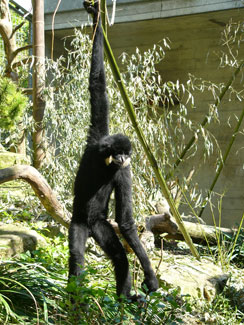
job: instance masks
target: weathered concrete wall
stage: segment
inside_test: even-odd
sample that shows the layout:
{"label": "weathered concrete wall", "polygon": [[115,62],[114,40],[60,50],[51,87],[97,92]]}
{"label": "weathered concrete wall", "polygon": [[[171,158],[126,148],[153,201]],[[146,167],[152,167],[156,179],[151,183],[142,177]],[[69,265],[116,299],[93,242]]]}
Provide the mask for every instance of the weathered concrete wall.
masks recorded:
{"label": "weathered concrete wall", "polygon": [[[240,0],[165,0],[118,0],[117,2],[116,23],[134,22],[141,20],[147,20],[172,17],[177,16],[224,10],[240,8],[244,3]],[[55,29],[68,29],[74,27],[78,27],[87,22],[87,15],[83,8],[82,1],[76,0],[71,0],[67,1],[62,1],[55,18]],[[53,13],[58,3],[54,0],[45,1],[45,30],[51,30]],[[110,13],[112,5],[112,0],[107,1],[108,10]]]}
{"label": "weathered concrete wall", "polygon": [[[215,53],[221,49],[219,47],[221,34],[223,27],[231,18],[236,22],[242,19],[244,10],[237,10],[225,11],[166,19],[162,23],[162,27],[152,33],[153,42],[156,43],[155,35],[163,34],[163,37],[167,36],[171,41],[171,50],[167,55],[165,60],[159,68],[164,80],[179,80],[183,82],[187,80],[189,73],[206,80],[210,80],[216,83],[227,82],[232,75],[232,71],[224,70],[219,68],[219,60]],[[217,200],[212,200],[215,204],[214,215],[217,223],[221,217],[221,225],[227,227],[232,226],[240,221],[244,211],[244,172],[243,167],[244,157],[244,153],[241,149],[243,145],[243,135],[239,134],[232,148],[224,169],[214,189],[219,194],[225,194],[223,201],[222,211],[219,213],[217,207]],[[234,128],[237,123],[234,118],[235,113],[238,117],[243,109],[243,104],[237,100],[229,102],[227,97],[221,105],[220,117],[221,125],[217,124],[213,126],[209,129],[218,141],[223,152],[226,150]],[[189,170],[193,165],[198,166],[201,171],[195,179],[201,189],[209,189],[215,175],[216,168],[212,158],[204,164],[201,157],[195,157],[197,158],[188,160]],[[191,112],[191,118],[197,121],[202,121],[205,115],[208,111],[209,105],[213,101],[210,93],[196,93],[196,109]],[[210,209],[206,209],[203,215],[203,219],[209,224],[213,224],[213,217]],[[237,89],[243,87],[243,76],[241,73],[235,81],[235,86]],[[227,121],[231,116],[231,128],[229,127]],[[244,57],[244,48],[239,57]]]}
{"label": "weathered concrete wall", "polygon": [[[188,79],[188,73],[217,83],[229,81],[232,71],[224,71],[219,68],[219,61],[215,53],[219,48],[221,32],[231,18],[235,21],[243,20],[244,14],[243,1],[222,1],[218,0],[212,1],[127,1],[117,1],[116,24],[109,29],[109,37],[116,59],[125,51],[130,54],[135,52],[136,46],[144,51],[167,36],[171,41],[171,49],[167,54],[165,59],[158,67],[163,79],[184,82]],[[222,174],[214,190],[222,195],[225,191],[221,217],[221,226],[228,227],[240,222],[244,210],[244,172],[243,168],[244,156],[244,151],[240,150],[243,142],[243,136],[239,133]],[[227,97],[221,107],[220,119],[221,127],[217,124],[210,129],[219,142],[222,149],[225,150],[236,124],[234,114],[239,116],[243,108],[242,103],[235,101],[229,102]],[[198,166],[202,172],[194,180],[201,189],[208,189],[215,174],[215,167],[211,158],[205,165],[200,157],[188,160],[186,172],[194,165]],[[211,97],[209,93],[197,93],[196,98],[196,108],[191,113],[191,118],[201,122],[208,110]],[[77,24],[87,20],[87,16],[83,11],[79,12],[74,10],[74,14],[77,19]],[[210,211],[206,209],[202,218],[209,224],[213,224],[212,215]],[[55,31],[55,35],[60,38],[65,35],[70,34],[71,30],[64,30],[60,29]],[[243,82],[241,74],[234,83],[237,88],[242,86]],[[61,27],[61,22],[66,16],[56,16],[57,28]],[[73,1],[72,6],[81,6],[78,1]],[[220,215],[215,208],[216,223]],[[231,115],[231,128],[226,124]],[[47,14],[46,18],[47,23],[50,18]],[[64,8],[69,9],[63,1]],[[69,21],[69,26],[73,25]],[[243,58],[244,53],[240,53]]]}

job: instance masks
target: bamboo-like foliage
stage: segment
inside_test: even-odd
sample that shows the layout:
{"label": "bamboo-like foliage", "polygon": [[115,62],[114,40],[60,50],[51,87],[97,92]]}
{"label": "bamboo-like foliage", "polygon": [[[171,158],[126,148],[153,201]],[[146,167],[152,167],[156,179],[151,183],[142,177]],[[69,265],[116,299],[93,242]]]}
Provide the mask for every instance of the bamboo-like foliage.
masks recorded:
{"label": "bamboo-like foliage", "polygon": [[[165,197],[169,205],[181,232],[193,255],[198,259],[200,258],[199,254],[194,245],[191,238],[188,233],[185,227],[181,217],[172,197],[165,180],[163,177],[156,160],[150,148],[140,127],[137,122],[135,112],[128,96],[123,82],[121,76],[118,66],[115,59],[105,32],[104,33],[104,40],[105,52],[115,80],[117,85],[119,89],[125,105],[125,107],[129,116],[138,138],[143,148],[158,181],[163,194]],[[103,9],[106,5],[106,0],[101,0],[102,5]]]}
{"label": "bamboo-like foliage", "polygon": [[[228,82],[217,99],[216,100],[214,104],[214,107],[219,107],[219,106],[228,90],[229,90],[231,86],[235,80],[240,71],[241,71],[244,64],[244,60],[243,60],[230,78]],[[190,139],[188,143],[183,150],[179,157],[175,163],[173,167],[175,170],[179,165],[182,160],[183,161],[184,158],[186,154],[192,146],[196,140],[197,134]],[[209,119],[209,115],[207,115],[202,122],[201,125],[203,127],[208,123]]]}

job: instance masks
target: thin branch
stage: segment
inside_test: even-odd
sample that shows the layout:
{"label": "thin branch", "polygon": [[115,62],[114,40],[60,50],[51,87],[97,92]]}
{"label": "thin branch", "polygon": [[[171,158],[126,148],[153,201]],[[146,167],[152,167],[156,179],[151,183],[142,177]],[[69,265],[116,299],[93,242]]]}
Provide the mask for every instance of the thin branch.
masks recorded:
{"label": "thin branch", "polygon": [[107,10],[105,1],[101,1],[100,6],[101,17],[102,21],[102,25],[105,32],[107,35]]}
{"label": "thin branch", "polygon": [[62,0],[59,0],[54,12],[53,16],[52,17],[52,33],[51,48],[51,60],[53,60],[54,43],[54,23],[55,17],[59,7]]}
{"label": "thin branch", "polygon": [[30,96],[30,94],[31,96],[33,92],[33,88],[21,88],[21,91],[25,94]]}
{"label": "thin branch", "polygon": [[14,28],[10,37],[11,39],[17,31],[27,22],[25,21],[22,22]]}
{"label": "thin branch", "polygon": [[25,46],[17,48],[13,53],[13,55],[12,62],[14,58],[21,52],[32,48],[32,45],[30,44]]}
{"label": "thin branch", "polygon": [[110,23],[111,27],[113,25],[115,20],[116,6],[116,0],[112,0],[113,4],[112,15]]}
{"label": "thin branch", "polygon": [[[181,191],[180,187],[176,195],[174,200],[176,203],[177,207],[179,206],[181,199],[183,196],[182,189]],[[186,179],[185,185],[186,184],[187,186],[190,182],[195,172],[195,170],[196,169],[192,168],[187,178]]]}

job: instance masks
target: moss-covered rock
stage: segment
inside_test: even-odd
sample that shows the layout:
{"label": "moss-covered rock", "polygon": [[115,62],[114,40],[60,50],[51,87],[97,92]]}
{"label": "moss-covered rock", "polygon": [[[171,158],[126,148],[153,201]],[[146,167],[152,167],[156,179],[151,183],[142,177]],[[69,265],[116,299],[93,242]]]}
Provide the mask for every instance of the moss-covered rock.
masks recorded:
{"label": "moss-covered rock", "polygon": [[198,261],[192,257],[188,256],[173,256],[174,262],[171,256],[171,261],[162,261],[159,268],[159,273],[160,282],[167,286],[172,287],[180,287],[180,293],[184,295],[189,295],[198,298],[204,298],[209,301],[212,301],[216,295],[221,292],[224,288],[228,279],[228,275],[223,272],[221,268],[212,262],[211,260],[202,258],[201,261]]}
{"label": "moss-covered rock", "polygon": [[1,224],[0,227],[0,258],[7,258],[26,251],[32,251],[39,247],[45,247],[47,244],[45,239],[35,231],[22,226],[18,224],[9,224],[5,225]]}

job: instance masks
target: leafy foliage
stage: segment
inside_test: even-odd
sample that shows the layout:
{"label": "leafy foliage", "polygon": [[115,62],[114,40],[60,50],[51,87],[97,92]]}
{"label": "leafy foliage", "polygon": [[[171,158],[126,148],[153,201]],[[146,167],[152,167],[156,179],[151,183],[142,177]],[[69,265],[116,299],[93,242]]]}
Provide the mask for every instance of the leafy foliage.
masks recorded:
{"label": "leafy foliage", "polygon": [[[170,324],[174,321],[180,321],[183,314],[190,312],[190,305],[180,297],[178,290],[165,288],[159,292],[143,297],[140,303],[132,303],[126,300],[119,302],[115,295],[115,281],[111,281],[113,279],[111,263],[102,256],[99,257],[99,252],[90,252],[87,257],[89,265],[80,278],[72,281],[66,289],[67,275],[65,265],[67,261],[67,242],[60,237],[50,243],[49,248],[37,250],[33,254],[27,253],[12,261],[2,262],[0,266],[0,321],[4,323],[21,323],[36,324],[37,322],[51,324],[57,323],[66,324],[122,324],[161,324],[163,320],[165,324]],[[75,301],[75,309],[70,300],[70,291],[75,292],[72,296]],[[102,257],[103,263],[99,263]]]}
{"label": "leafy foliage", "polygon": [[20,120],[23,114],[23,112],[27,105],[28,100],[26,96],[21,93],[17,88],[17,87],[10,79],[6,78],[0,78],[0,117],[1,115],[0,123],[0,127],[8,130],[16,126],[16,122]]}
{"label": "leafy foliage", "polygon": [[[15,261],[7,261],[1,263],[0,292],[0,318],[3,322],[4,319],[14,322],[21,323],[36,324],[41,317],[46,323],[53,323],[52,319],[56,319],[58,313],[62,313],[62,308],[55,302],[63,298],[63,287],[65,286],[66,280],[64,273],[60,267],[62,264],[55,264],[52,255],[52,261],[50,255],[46,252],[40,250],[35,252],[35,259],[28,253],[21,256]],[[62,256],[61,246],[60,248],[61,256]],[[11,278],[9,275],[11,272]]]}
{"label": "leafy foliage", "polygon": [[[188,324],[192,321],[196,323],[206,323],[212,321],[217,324],[241,324],[244,316],[234,303],[238,293],[230,286],[211,303],[200,299],[194,300],[187,296],[182,296],[177,288],[169,288],[163,285],[158,291],[147,296],[136,289],[142,296],[141,302],[133,303],[126,300],[118,301],[115,294],[115,283],[111,263],[94,244],[94,242],[90,240],[86,258],[86,268],[80,277],[73,280],[67,287],[67,273],[68,245],[67,240],[62,234],[54,239],[49,239],[49,245],[44,249],[38,249],[32,253],[28,252],[8,261],[2,261],[0,265],[0,323],[5,324],[49,324],[105,324],[109,325],[122,324],[151,324]],[[141,281],[140,269],[134,268],[133,272],[139,272],[139,284]],[[75,305],[71,304],[70,297],[71,290]],[[237,276],[231,283],[236,283]]]}

